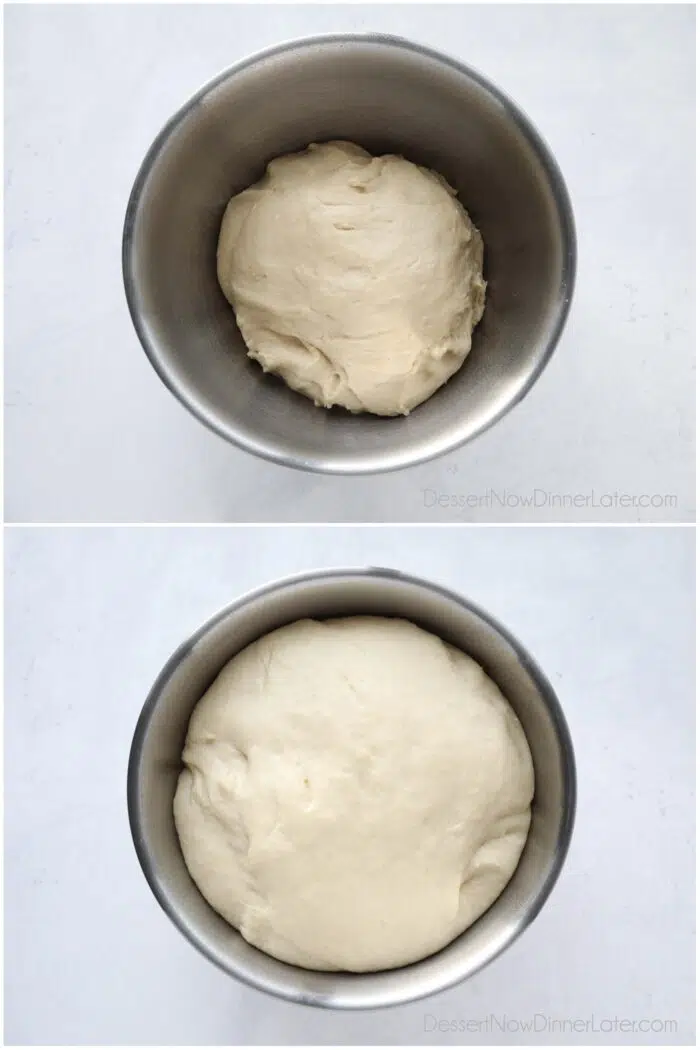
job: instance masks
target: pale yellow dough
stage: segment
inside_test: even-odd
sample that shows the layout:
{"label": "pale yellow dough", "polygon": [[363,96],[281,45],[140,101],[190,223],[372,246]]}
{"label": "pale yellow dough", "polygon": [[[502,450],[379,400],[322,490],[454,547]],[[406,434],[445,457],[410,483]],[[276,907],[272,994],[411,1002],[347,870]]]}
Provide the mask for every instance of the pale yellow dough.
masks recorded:
{"label": "pale yellow dough", "polygon": [[471,348],[472,332],[484,312],[483,238],[443,177],[398,156],[373,157],[354,143],[332,142],[273,160],[260,182],[232,198],[223,218],[217,253],[218,280],[233,308],[250,356],[320,406],[340,405],[351,411],[390,416],[406,414],[428,398],[460,368]]}
{"label": "pale yellow dough", "polygon": [[226,666],[192,714],[174,804],[175,821],[187,867],[206,900],[247,939],[272,956],[308,969],[370,971],[401,966],[436,952],[474,922],[501,893],[516,867],[528,833],[534,781],[531,755],[520,723],[494,683],[474,661],[427,632],[403,620],[355,617],[324,622],[300,621],[272,633],[248,647]]}

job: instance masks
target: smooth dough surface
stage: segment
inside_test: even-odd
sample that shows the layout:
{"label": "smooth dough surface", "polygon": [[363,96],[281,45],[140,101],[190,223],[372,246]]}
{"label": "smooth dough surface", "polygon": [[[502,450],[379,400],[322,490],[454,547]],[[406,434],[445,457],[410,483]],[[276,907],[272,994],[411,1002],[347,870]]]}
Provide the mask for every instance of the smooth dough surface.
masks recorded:
{"label": "smooth dough surface", "polygon": [[204,897],[244,938],[272,956],[309,969],[372,971],[408,964],[439,950],[476,920],[500,894],[516,867],[528,833],[534,782],[530,752],[519,720],[477,662],[406,620],[354,617],[323,622],[304,620],[280,629],[250,645],[226,666],[195,709],[190,722],[174,804],[175,821],[186,865]]}
{"label": "smooth dough surface", "polygon": [[332,142],[272,160],[263,179],[228,202],[220,233],[217,258],[219,284],[233,308],[250,356],[321,407],[342,406],[351,411],[389,416],[405,414],[427,399],[460,368],[471,348],[472,331],[484,312],[483,239],[449,185],[440,175],[394,155],[375,157],[350,142]]}

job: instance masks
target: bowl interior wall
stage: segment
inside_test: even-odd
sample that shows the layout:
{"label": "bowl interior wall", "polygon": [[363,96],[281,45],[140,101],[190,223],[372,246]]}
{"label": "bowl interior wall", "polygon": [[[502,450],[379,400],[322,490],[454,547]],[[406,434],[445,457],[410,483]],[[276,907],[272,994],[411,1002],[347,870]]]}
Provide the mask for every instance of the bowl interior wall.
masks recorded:
{"label": "bowl interior wall", "polygon": [[[288,453],[298,464],[324,462],[334,469],[392,466],[431,455],[480,431],[520,397],[547,357],[549,342],[560,321],[568,262],[562,224],[567,224],[552,184],[552,175],[514,111],[477,80],[428,54],[382,42],[319,42],[266,56],[218,84],[176,118],[170,135],[161,145],[128,222],[133,236],[127,253],[133,302],[146,340],[154,349],[162,375],[217,430],[275,457]],[[394,152],[439,171],[451,182],[484,236],[488,304],[466,364],[441,390],[408,417],[390,420],[320,409],[248,360],[232,311],[219,289],[214,260],[222,214],[230,197],[260,178],[271,158],[331,139],[349,139],[375,153]]]}
{"label": "bowl interior wall", "polygon": [[[564,827],[568,824],[574,787],[559,744],[558,706],[548,684],[517,643],[508,639],[484,614],[443,593],[386,573],[374,577],[343,575],[288,582],[277,589],[223,613],[172,659],[154,688],[137,731],[130,773],[130,809],[137,847],[152,889],[170,916],[202,951],[226,970],[278,994],[310,1003],[368,1007],[414,998],[455,982],[483,965],[509,943],[537,911],[557,873]],[[225,664],[246,645],[275,628],[305,617],[325,618],[351,615],[375,615],[408,618],[462,649],[484,666],[517,712],[529,742],[535,769],[536,789],[530,833],[516,873],[500,897],[483,917],[442,951],[411,966],[371,975],[329,974],[301,970],[271,958],[251,946],[206,904],[187,872],[175,830],[172,805],[183,743],[192,709]],[[542,697],[551,694],[552,708]]]}

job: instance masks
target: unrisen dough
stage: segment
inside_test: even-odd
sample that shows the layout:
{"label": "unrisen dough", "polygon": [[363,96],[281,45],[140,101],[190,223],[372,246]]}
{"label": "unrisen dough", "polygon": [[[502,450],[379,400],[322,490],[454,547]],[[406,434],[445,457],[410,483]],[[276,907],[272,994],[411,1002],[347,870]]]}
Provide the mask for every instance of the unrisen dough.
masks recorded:
{"label": "unrisen dough", "polygon": [[250,356],[320,406],[340,405],[354,412],[366,411],[384,416],[403,415],[428,398],[460,368],[471,347],[472,331],[484,311],[483,245],[481,236],[445,179],[398,156],[373,157],[354,144],[334,141],[271,161],[262,180],[230,200],[221,227],[217,258],[219,283],[233,308]]}
{"label": "unrisen dough", "polygon": [[476,920],[501,893],[517,865],[529,828],[533,781],[531,755],[519,721],[493,682],[472,659],[407,621],[355,617],[322,622],[303,620],[273,632],[248,647],[226,666],[192,714],[174,804],[175,820],[187,868],[206,899],[244,938],[272,956],[310,969],[368,971],[401,966],[436,952]]}

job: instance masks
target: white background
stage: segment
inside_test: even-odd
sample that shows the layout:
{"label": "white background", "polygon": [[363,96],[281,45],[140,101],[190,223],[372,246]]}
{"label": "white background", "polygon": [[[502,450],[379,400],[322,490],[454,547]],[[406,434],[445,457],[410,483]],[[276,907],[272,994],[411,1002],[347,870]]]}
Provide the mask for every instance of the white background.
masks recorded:
{"label": "white background", "polygon": [[[10,1044],[422,1044],[472,1043],[688,1044],[694,1041],[694,724],[693,529],[601,529],[247,528],[234,529],[6,529],[5,846],[5,1039]],[[472,597],[513,630],[551,678],[567,714],[577,755],[580,795],[572,848],[560,880],[537,921],[505,954],[465,984],[423,1002],[383,1011],[341,1015],[280,1002],[237,983],[199,955],[161,912],[139,868],[126,821],[126,766],[132,734],[146,693],[170,652],[207,618],[248,589],[291,572],[317,567],[370,564],[399,568],[436,580]],[[481,1020],[490,1016],[528,1025],[535,1014],[565,1019],[676,1020],[676,1034],[516,1034],[444,1035],[428,1031],[434,1020]]]}
{"label": "white background", "polygon": [[[694,10],[692,6],[220,6],[78,6],[71,7],[11,6],[5,11],[6,53],[6,516],[10,521],[529,520],[693,521],[694,303]],[[209,433],[173,399],[150,368],[130,324],[122,288],[119,247],[126,201],[139,164],[159,128],[181,104],[218,71],[253,51],[292,37],[341,30],[382,31],[403,35],[458,56],[484,73],[522,105],[551,145],[571,190],[579,234],[579,279],[570,320],[555,358],[523,404],[474,444],[432,463],[388,476],[349,479],[312,476],[258,461]],[[536,490],[606,501],[615,491],[636,497],[671,496],[677,505],[655,509],[583,507],[563,510],[522,505]],[[484,496],[479,510],[440,509],[433,492],[466,504],[466,497]]]}

